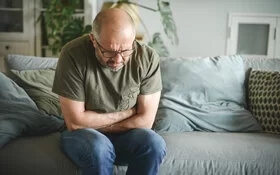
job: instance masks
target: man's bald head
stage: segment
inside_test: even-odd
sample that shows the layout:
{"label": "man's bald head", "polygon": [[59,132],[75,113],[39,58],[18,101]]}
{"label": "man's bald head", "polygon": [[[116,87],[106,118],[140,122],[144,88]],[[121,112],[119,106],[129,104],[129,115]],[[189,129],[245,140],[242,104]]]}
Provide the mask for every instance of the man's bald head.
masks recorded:
{"label": "man's bald head", "polygon": [[105,34],[106,32],[106,36],[108,35],[112,35],[116,34],[119,35],[127,35],[132,34],[135,38],[136,32],[136,31],[134,23],[132,18],[126,11],[116,8],[112,8],[103,11],[98,14],[93,21],[92,30],[94,37],[98,40],[100,40],[100,36],[104,30]]}

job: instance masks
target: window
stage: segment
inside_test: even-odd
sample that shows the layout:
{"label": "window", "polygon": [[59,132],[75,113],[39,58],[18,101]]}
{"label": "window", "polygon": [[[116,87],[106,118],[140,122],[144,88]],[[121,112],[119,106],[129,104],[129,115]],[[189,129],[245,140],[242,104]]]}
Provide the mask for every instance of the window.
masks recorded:
{"label": "window", "polygon": [[277,28],[279,31],[280,23],[280,15],[251,14],[238,14],[234,13],[229,15],[229,27],[228,31],[229,35],[227,45],[227,54],[237,54],[254,57],[262,57],[267,58],[280,57],[279,52],[280,47],[279,46],[279,42],[280,38],[277,35]]}

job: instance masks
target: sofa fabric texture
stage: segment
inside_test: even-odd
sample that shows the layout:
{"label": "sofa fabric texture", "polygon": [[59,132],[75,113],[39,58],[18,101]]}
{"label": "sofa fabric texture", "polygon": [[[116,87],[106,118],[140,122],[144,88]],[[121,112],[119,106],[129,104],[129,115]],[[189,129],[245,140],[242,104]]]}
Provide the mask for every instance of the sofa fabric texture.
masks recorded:
{"label": "sofa fabric texture", "polygon": [[248,87],[249,108],[257,119],[260,124],[265,132],[275,133],[276,134],[280,134],[280,72],[273,72],[256,70],[252,70],[250,73]]}
{"label": "sofa fabric texture", "polygon": [[[251,70],[274,71],[280,72],[280,59],[254,59],[236,56],[227,56],[200,58],[161,58],[160,62],[163,81],[163,89],[159,108],[154,126],[155,130],[160,133],[166,142],[167,148],[167,154],[160,168],[159,175],[176,175],[203,174],[207,175],[226,174],[245,175],[249,174],[260,175],[280,175],[280,134],[262,132],[257,118],[250,112],[250,107],[247,103],[248,97],[248,90]],[[52,133],[32,133],[21,132],[10,140],[0,151],[0,174],[16,175],[20,174],[24,175],[41,174],[80,175],[81,171],[60,149],[59,141],[60,137],[60,128]],[[45,58],[16,55],[8,55],[6,59],[9,68],[21,72],[21,71],[55,69],[57,58]],[[13,81],[17,77],[11,71],[5,79],[14,83],[30,102],[42,116],[53,116],[60,121],[64,120],[58,116],[51,115],[38,107],[33,99],[25,92],[26,90]],[[114,174],[121,175],[125,174],[127,166],[114,166]],[[13,107],[18,116],[28,121],[28,115],[20,114],[17,109],[23,109]],[[38,127],[35,123],[27,130]],[[14,125],[10,123],[6,128]],[[4,126],[1,121],[0,128]],[[5,90],[2,94],[8,94]],[[1,110],[5,111],[2,105]]]}

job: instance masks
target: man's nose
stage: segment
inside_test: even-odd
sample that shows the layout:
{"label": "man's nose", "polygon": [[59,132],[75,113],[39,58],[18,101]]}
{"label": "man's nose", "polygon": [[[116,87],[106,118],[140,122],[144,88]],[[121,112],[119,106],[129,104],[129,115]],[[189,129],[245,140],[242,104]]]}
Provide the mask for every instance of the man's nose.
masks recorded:
{"label": "man's nose", "polygon": [[122,56],[121,53],[117,53],[115,56],[114,58],[113,56],[113,60],[117,63],[120,63],[124,61]]}

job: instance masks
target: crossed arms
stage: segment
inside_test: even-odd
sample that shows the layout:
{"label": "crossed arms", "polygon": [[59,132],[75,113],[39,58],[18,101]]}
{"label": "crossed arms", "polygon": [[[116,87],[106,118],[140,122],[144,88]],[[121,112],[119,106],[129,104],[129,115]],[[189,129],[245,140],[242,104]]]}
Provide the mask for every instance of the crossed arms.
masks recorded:
{"label": "crossed arms", "polygon": [[93,111],[85,110],[85,103],[83,102],[75,101],[61,96],[59,97],[61,108],[68,130],[71,131],[78,129],[87,128],[91,128],[96,129],[102,132],[120,132],[129,130],[135,128],[151,128],[153,124],[157,110],[160,97],[160,91],[155,93],[147,95],[139,95],[137,99],[137,104],[134,108],[123,111],[111,113],[98,113]]}

